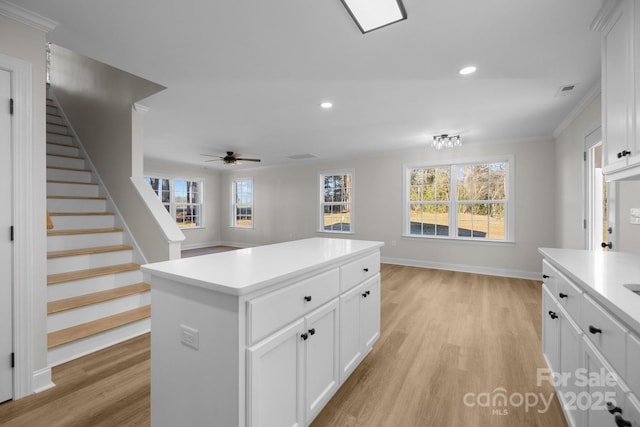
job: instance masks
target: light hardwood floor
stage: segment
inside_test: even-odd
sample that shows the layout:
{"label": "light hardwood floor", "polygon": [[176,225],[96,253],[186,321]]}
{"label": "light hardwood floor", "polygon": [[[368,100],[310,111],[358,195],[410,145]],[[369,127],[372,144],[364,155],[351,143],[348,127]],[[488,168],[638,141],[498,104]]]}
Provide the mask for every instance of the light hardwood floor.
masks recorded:
{"label": "light hardwood floor", "polygon": [[[555,396],[547,410],[542,402],[530,408],[518,406],[519,396],[532,400],[534,395],[548,399],[554,392],[549,384],[536,385],[536,369],[545,367],[541,349],[541,282],[390,265],[382,265],[382,334],[373,350],[345,383],[313,423],[313,427],[365,426],[370,427],[422,426],[447,427],[566,426],[559,404]],[[149,335],[138,338],[55,368],[52,375],[58,387],[22,400],[0,404],[0,426],[149,426]],[[504,407],[464,405],[465,394],[469,403],[483,403],[483,396],[493,397],[500,387],[514,403]]]}

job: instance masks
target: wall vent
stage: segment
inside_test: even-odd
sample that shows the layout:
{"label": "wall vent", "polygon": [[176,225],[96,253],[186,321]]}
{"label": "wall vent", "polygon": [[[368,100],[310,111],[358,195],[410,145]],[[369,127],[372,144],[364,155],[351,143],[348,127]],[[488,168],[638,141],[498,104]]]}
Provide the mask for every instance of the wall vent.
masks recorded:
{"label": "wall vent", "polygon": [[555,96],[566,96],[570,94],[574,91],[577,86],[577,84],[567,84],[569,85],[564,85],[559,88]]}

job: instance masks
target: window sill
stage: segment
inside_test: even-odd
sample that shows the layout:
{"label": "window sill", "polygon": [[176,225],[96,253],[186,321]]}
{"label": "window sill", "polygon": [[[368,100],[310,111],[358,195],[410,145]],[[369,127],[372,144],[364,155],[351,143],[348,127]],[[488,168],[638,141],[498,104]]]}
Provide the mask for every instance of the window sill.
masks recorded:
{"label": "window sill", "polygon": [[425,240],[440,241],[452,243],[477,244],[495,246],[493,245],[502,246],[504,245],[509,246],[513,246],[516,244],[515,240],[491,240],[487,239],[483,240],[478,238],[477,239],[469,238],[456,238],[447,236],[443,236],[413,235],[403,234],[402,237],[404,239],[415,240]]}
{"label": "window sill", "polygon": [[317,230],[318,233],[335,234],[346,234],[344,235],[356,234],[352,231],[346,231],[328,230]]}
{"label": "window sill", "polygon": [[233,226],[229,226],[229,228],[239,230],[254,230],[255,228],[256,227],[236,226],[231,225]]}
{"label": "window sill", "polygon": [[202,230],[206,228],[205,226],[198,226],[196,227],[178,227],[181,231],[190,230]]}

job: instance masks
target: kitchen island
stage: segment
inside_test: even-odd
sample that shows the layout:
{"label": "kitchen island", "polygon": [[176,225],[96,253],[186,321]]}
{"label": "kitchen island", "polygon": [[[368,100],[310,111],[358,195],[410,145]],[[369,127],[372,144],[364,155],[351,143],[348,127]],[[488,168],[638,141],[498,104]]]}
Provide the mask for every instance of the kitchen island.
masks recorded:
{"label": "kitchen island", "polygon": [[151,418],[153,427],[183,425],[202,426],[307,426],[370,350],[379,336],[380,314],[380,242],[339,239],[314,238],[145,265],[141,267],[152,288],[151,353]]}

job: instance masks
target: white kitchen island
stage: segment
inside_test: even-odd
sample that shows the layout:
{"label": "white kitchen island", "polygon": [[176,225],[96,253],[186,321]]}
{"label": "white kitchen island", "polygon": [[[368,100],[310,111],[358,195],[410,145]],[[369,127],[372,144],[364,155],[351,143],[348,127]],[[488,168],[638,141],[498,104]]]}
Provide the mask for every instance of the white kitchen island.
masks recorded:
{"label": "white kitchen island", "polygon": [[142,269],[152,288],[151,351],[151,426],[304,426],[308,425],[370,350],[379,336],[380,318],[380,242],[339,239],[314,238],[144,265]]}

